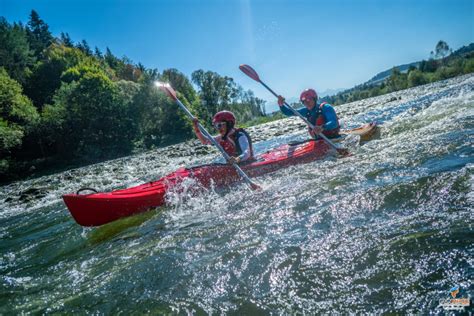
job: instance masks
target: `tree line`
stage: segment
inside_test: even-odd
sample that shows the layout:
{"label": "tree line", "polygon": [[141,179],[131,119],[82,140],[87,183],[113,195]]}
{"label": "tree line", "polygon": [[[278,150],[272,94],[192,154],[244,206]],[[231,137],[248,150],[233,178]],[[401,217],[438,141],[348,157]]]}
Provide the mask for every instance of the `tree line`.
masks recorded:
{"label": "tree line", "polygon": [[126,57],[118,58],[107,47],[105,53],[96,47],[92,50],[86,40],[75,42],[66,32],[57,37],[52,35],[46,22],[33,10],[26,25],[19,23],[10,23],[0,16],[0,179],[6,181],[60,164],[66,166],[71,163],[99,161],[129,154],[138,151],[179,142],[193,137],[191,124],[178,107],[154,86],[155,80],[169,82],[177,92],[180,99],[209,127],[213,113],[222,110],[231,110],[236,114],[238,121],[244,123],[265,116],[265,102],[254,95],[252,91],[244,89],[227,76],[222,76],[215,72],[200,70],[193,72],[190,79],[176,69],[167,69],[160,72],[156,69],[147,68],[140,63],[136,64]]}
{"label": "tree line", "polygon": [[324,101],[337,105],[355,101],[417,86],[429,83],[454,77],[460,75],[474,72],[474,43],[463,47],[454,52],[452,50],[446,42],[441,40],[437,44],[434,51],[431,51],[429,60],[424,60],[408,68],[407,72],[402,72],[396,67],[393,68],[389,77],[379,83],[362,84],[332,96],[325,97]]}

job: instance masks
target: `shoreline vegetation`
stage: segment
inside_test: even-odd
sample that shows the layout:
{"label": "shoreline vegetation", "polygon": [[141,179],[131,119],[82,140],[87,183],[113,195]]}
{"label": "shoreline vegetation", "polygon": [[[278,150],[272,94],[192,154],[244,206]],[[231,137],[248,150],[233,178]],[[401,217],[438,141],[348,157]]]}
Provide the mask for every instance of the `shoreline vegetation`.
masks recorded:
{"label": "shoreline vegetation", "polygon": [[[245,90],[230,77],[221,75],[211,71],[195,70],[189,79],[177,69],[166,69],[160,72],[156,69],[149,69],[140,63],[136,64],[127,57],[118,58],[107,48],[104,53],[96,47],[92,50],[85,40],[74,42],[67,33],[61,33],[59,37],[53,37],[48,26],[33,9],[27,24],[11,23],[0,16],[0,183],[4,183],[121,157],[131,154],[178,143],[193,138],[191,123],[168,98],[152,85],[157,80],[169,82],[174,88],[185,105],[193,111],[208,128],[213,114],[224,109],[233,111],[244,127],[256,125],[284,118],[281,113],[266,114],[265,101],[256,97],[251,90]],[[453,52],[445,42],[439,41],[430,59],[413,64],[407,69],[393,68],[385,79],[363,84],[323,99],[335,105],[351,102],[461,75],[474,72],[474,43]]]}

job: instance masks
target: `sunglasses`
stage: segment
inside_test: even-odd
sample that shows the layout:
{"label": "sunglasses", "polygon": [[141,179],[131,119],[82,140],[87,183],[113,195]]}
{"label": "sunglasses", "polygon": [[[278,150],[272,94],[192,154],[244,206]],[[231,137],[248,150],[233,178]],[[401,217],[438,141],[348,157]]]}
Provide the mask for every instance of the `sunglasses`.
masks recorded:
{"label": "sunglasses", "polygon": [[219,122],[214,124],[215,129],[220,129],[225,126],[226,126],[226,123],[224,122]]}

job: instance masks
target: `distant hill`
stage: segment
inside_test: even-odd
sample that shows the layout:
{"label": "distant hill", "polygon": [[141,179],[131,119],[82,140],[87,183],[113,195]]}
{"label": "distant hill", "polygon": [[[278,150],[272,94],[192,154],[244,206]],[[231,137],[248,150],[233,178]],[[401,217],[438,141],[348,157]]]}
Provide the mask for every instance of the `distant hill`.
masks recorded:
{"label": "distant hill", "polygon": [[330,103],[336,105],[376,96],[383,94],[449,78],[463,74],[474,73],[474,42],[453,52],[445,41],[439,41],[429,59],[396,66],[390,69],[380,72],[368,81],[332,95],[323,97],[322,100]]}
{"label": "distant hill", "polygon": [[[368,81],[364,83],[364,85],[368,85],[379,84],[388,78],[392,73],[393,68],[389,69],[379,73],[372,78]],[[395,67],[397,68],[403,73],[407,72],[410,67],[412,66],[418,68],[418,67],[421,62],[412,62],[414,63],[405,64],[397,66]]]}
{"label": "distant hill", "polygon": [[[399,65],[387,70],[383,71],[379,73],[373,77],[368,81],[361,85],[370,85],[379,84],[388,78],[389,78],[392,73],[393,68],[398,68],[401,73],[406,73],[411,66],[418,68],[422,61],[413,62],[408,64]],[[457,50],[451,53],[450,56],[460,56],[467,53],[474,51],[474,43],[464,46]],[[342,90],[332,93],[332,95],[336,94]]]}
{"label": "distant hill", "polygon": [[346,88],[341,88],[343,89],[327,89],[323,91],[319,92],[318,93],[319,97],[323,97],[336,94],[342,91],[346,90]]}
{"label": "distant hill", "polygon": [[470,44],[462,47],[451,54],[453,56],[460,56],[471,52],[474,51],[474,43],[472,43]]}

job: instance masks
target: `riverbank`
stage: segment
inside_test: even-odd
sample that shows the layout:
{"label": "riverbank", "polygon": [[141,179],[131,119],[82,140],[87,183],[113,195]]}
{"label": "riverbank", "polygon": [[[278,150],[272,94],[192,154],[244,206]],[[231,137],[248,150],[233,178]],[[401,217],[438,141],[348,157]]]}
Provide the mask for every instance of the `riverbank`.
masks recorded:
{"label": "riverbank", "polygon": [[[469,74],[417,87],[395,92],[380,96],[337,106],[336,110],[342,123],[342,127],[348,129],[357,127],[357,115],[363,112],[365,108],[369,107],[375,104],[391,107],[404,102],[408,102],[428,93],[433,93],[449,86],[454,85],[467,79],[474,76],[473,74]],[[103,161],[97,160],[79,160],[71,162],[51,158],[43,161],[39,161],[38,165],[32,164],[27,168],[30,172],[21,177],[12,181],[19,181],[37,178],[55,173],[106,162],[115,162],[119,164],[128,158],[126,157],[120,157],[115,159]],[[267,140],[279,136],[300,132],[305,129],[305,125],[300,119],[294,118],[285,118],[253,126],[246,127],[251,135],[254,143]],[[214,148],[200,144],[200,142],[194,139],[163,147],[129,156],[128,157],[142,157],[159,156],[168,152],[170,156],[177,157],[183,157],[184,161],[190,156],[211,154],[217,152]],[[11,181],[3,181],[0,185],[8,185]],[[368,119],[364,119],[363,123],[368,123]]]}

